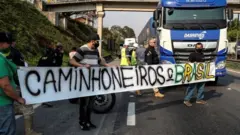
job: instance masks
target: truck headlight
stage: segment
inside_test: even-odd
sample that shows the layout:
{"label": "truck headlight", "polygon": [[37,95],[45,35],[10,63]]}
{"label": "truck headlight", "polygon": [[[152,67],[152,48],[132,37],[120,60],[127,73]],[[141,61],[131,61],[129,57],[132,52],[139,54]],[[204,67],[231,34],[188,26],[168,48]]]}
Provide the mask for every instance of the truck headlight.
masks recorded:
{"label": "truck headlight", "polygon": [[221,69],[225,68],[226,62],[224,61],[220,61],[222,62],[218,62],[216,66],[216,69]]}

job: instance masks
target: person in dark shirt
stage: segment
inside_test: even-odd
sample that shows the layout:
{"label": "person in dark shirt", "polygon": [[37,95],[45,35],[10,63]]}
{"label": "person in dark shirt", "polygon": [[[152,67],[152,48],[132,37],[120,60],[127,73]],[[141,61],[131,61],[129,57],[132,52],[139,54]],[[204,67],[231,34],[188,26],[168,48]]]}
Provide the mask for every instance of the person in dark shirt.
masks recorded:
{"label": "person in dark shirt", "polygon": [[57,65],[56,62],[56,54],[54,50],[55,46],[54,48],[54,45],[49,45],[46,49],[44,55],[39,59],[38,64],[37,66],[40,67],[55,67]]}
{"label": "person in dark shirt", "polygon": [[[148,44],[148,47],[145,52],[145,63],[147,63],[149,65],[153,65],[160,64],[159,56],[156,51],[155,49],[156,45],[156,40],[155,38],[151,38],[148,42],[149,46]],[[156,98],[157,97],[162,98],[165,96],[161,93],[160,93],[158,88],[153,88],[153,90]]]}
{"label": "person in dark shirt", "polygon": [[63,62],[63,58],[64,52],[63,47],[61,43],[58,43],[55,51],[56,59],[56,65],[57,67],[61,67]]}
{"label": "person in dark shirt", "polygon": [[[196,103],[199,104],[206,104],[207,102],[203,100],[204,96],[204,91],[205,83],[203,82],[199,82],[201,83],[197,83],[189,84],[189,85],[187,89],[185,98],[184,99],[184,104],[189,107],[193,105],[191,104],[190,100],[192,97],[194,93],[196,87],[197,89],[197,99]],[[190,54],[189,59],[189,60],[191,63],[196,62],[204,62],[204,56],[202,52],[203,48],[203,44],[202,43],[198,43],[195,45],[195,49],[196,51]]]}

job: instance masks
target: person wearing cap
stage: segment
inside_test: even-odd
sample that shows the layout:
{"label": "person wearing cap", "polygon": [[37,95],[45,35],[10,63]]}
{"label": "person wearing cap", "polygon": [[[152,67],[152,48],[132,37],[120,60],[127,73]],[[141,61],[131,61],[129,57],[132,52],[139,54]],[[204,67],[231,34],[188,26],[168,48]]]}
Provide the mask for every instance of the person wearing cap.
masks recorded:
{"label": "person wearing cap", "polygon": [[[96,34],[94,34],[90,36],[88,40],[88,43],[78,48],[75,55],[74,55],[72,59],[70,59],[70,64],[75,67],[84,67],[88,68],[93,67],[99,67],[99,65],[105,66],[109,66],[100,56],[98,51],[99,41],[99,36]],[[80,100],[79,115],[79,120],[80,128],[83,130],[89,130],[92,128],[96,128],[96,127],[91,121],[91,116],[92,108],[91,104],[92,104],[95,97],[96,96],[92,96],[88,97],[81,97]]]}
{"label": "person wearing cap", "polygon": [[[192,102],[191,104],[190,100],[192,97],[194,93],[195,89],[197,89],[197,99],[196,103],[199,104],[203,104],[203,105],[207,103],[207,102],[203,100],[204,98],[204,92],[205,82],[201,82],[197,83],[189,84],[188,89],[187,87],[186,95],[184,99],[184,104],[189,107],[193,106],[192,105]],[[202,52],[203,50],[203,44],[201,43],[197,43],[195,46],[195,52],[191,53],[189,56],[189,62],[204,62],[204,56]]]}
{"label": "person wearing cap", "polygon": [[[40,133],[38,133],[33,130],[33,114],[34,112],[33,105],[24,105],[14,102],[14,108],[15,114],[19,114],[24,116],[24,121],[25,135],[43,135]],[[10,46],[10,52],[8,53],[3,53],[4,57],[5,55],[7,59],[12,62],[17,66],[25,66],[25,63],[24,58],[20,51],[16,48],[15,47],[15,40],[11,34],[9,36],[11,40],[12,41],[8,43],[12,44]],[[20,86],[19,81],[17,75],[16,77],[15,75],[14,80],[18,88]],[[16,91],[21,97],[21,93],[19,89],[17,89]]]}
{"label": "person wearing cap", "polygon": [[121,50],[121,61],[120,66],[129,66],[130,64],[130,57],[128,49],[129,44],[124,43],[123,48]]}
{"label": "person wearing cap", "polygon": [[12,42],[10,38],[11,34],[10,33],[0,32],[0,81],[0,134],[3,135],[15,135],[16,133],[16,122],[15,117],[14,108],[13,104],[14,100],[22,104],[25,104],[25,99],[20,97],[16,92],[17,86],[14,80],[14,76],[17,72],[17,66],[6,58],[6,54],[10,54],[10,46],[11,42]]}

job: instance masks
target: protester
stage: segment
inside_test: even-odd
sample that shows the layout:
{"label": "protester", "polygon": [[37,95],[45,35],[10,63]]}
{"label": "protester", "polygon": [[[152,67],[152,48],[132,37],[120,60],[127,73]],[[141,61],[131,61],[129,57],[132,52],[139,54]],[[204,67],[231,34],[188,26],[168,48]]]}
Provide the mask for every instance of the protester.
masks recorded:
{"label": "protester", "polygon": [[[60,60],[57,61],[57,60],[59,57],[57,59],[57,55],[55,50],[55,46],[54,44],[50,44],[46,49],[44,55],[39,59],[38,64],[37,66],[40,67],[56,67],[56,66],[61,64],[61,62],[59,62]],[[49,103],[42,103],[42,105],[49,107],[53,107],[53,105]]]}
{"label": "protester", "polygon": [[55,50],[55,46],[52,44],[51,44],[46,48],[45,52],[41,58],[39,59],[38,64],[37,66],[42,67],[55,67],[57,65],[56,62],[56,54],[54,50]]}
{"label": "protester", "polygon": [[[14,110],[16,114],[22,114],[24,117],[24,121],[25,135],[41,135],[41,133],[36,133],[38,132],[33,131],[32,126],[33,128],[33,116],[34,110],[32,105],[23,105],[15,102],[14,105]],[[3,53],[9,61],[13,62],[15,65],[20,66],[25,66],[25,61],[23,56],[20,51],[16,48],[15,47],[16,45],[15,40],[16,39],[12,38],[11,47],[9,48],[11,48],[9,53]],[[15,75],[14,80],[17,86],[19,87],[19,81],[17,75]],[[21,93],[19,89],[17,89],[16,91],[21,97]]]}
{"label": "protester", "polygon": [[11,34],[9,33],[0,32],[0,81],[0,134],[3,135],[15,135],[16,133],[16,124],[13,103],[14,100],[22,104],[25,104],[25,99],[22,98],[16,94],[16,85],[14,81],[14,76],[17,72],[17,66],[6,58],[5,56],[6,54],[10,54]]}
{"label": "protester", "polygon": [[128,46],[128,44],[124,44],[122,49],[121,50],[121,61],[120,66],[129,66],[130,64],[130,57],[128,49],[129,44]]}
{"label": "protester", "polygon": [[[137,64],[137,58],[136,51],[138,46],[139,45],[135,43],[133,46],[135,48],[132,49],[131,58],[131,66],[136,66]],[[141,95],[141,94],[140,90],[137,90],[136,93],[137,95]]]}
{"label": "protester", "polygon": [[[148,42],[149,46],[148,44],[148,47],[145,52],[145,61],[148,65],[152,65],[159,64],[160,62],[159,57],[155,49],[156,45],[156,40],[155,38],[151,38]],[[153,90],[156,98],[157,97],[163,98],[165,96],[159,92],[158,88],[153,88]]]}
{"label": "protester", "polygon": [[57,67],[61,67],[63,62],[63,57],[64,53],[63,46],[61,43],[58,43],[55,51],[56,63],[56,65]]}
{"label": "protester", "polygon": [[145,65],[146,64],[145,61],[145,55],[146,47],[145,49],[143,45],[139,45],[139,48],[137,48],[136,53],[137,57],[137,61],[138,65]]}
{"label": "protester", "polygon": [[76,53],[77,48],[75,47],[74,46],[69,54],[69,57],[71,60]]}
{"label": "protester", "polygon": [[[204,96],[204,92],[205,82],[201,82],[197,83],[189,84],[188,89],[187,87],[186,95],[184,99],[184,104],[189,107],[193,105],[191,104],[190,100],[192,97],[194,93],[195,89],[197,89],[197,99],[196,103],[199,104],[206,104],[207,102],[203,100]],[[195,46],[195,52],[191,53],[189,57],[189,61],[193,63],[194,62],[204,62],[204,56],[202,52],[203,48],[203,44],[201,43],[197,43]]]}
{"label": "protester", "polygon": [[[105,63],[99,55],[98,49],[97,49],[99,45],[99,36],[96,34],[92,34],[94,35],[91,35],[88,41],[88,43],[78,48],[76,53],[70,61],[70,63],[72,66],[79,67],[87,67],[85,68],[95,67],[101,65],[105,66],[109,66],[109,65]],[[95,97],[93,96],[91,97],[84,97],[80,98],[79,119],[80,128],[83,130],[90,130],[90,128],[96,128],[96,127],[91,121],[92,104]]]}

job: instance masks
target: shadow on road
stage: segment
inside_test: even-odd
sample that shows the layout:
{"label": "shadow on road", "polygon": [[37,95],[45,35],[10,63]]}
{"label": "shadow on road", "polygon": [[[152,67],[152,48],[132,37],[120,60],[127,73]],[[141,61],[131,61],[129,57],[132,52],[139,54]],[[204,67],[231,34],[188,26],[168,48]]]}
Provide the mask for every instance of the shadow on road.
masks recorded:
{"label": "shadow on road", "polygon": [[[137,106],[138,109],[136,109],[136,113],[139,114],[144,112],[151,111],[159,109],[168,108],[166,107],[176,106],[182,104],[183,104],[184,93],[182,96],[182,99],[179,99],[179,94],[177,97],[174,95],[170,95],[172,94],[168,95],[164,98],[169,98],[173,99],[164,103],[160,103],[151,105],[151,103],[154,103],[154,101],[149,101],[149,100],[145,102],[141,102],[141,100],[139,105],[138,103]],[[216,92],[216,90],[210,90],[203,93],[205,94],[205,98],[203,99],[208,100],[209,100],[213,98],[218,98],[222,96],[224,94],[222,93]],[[192,98],[191,101],[191,102],[195,102],[196,100],[196,98]],[[146,97],[141,97],[144,98],[150,98],[145,96]],[[177,98],[178,98],[178,100],[173,100]],[[140,101],[141,99],[139,98]],[[171,97],[172,96],[174,97]]]}
{"label": "shadow on road", "polygon": [[233,83],[237,83],[234,81],[239,80],[240,80],[240,77],[235,76],[230,74],[228,74],[224,77],[220,77],[218,81],[218,86],[228,86]]}

